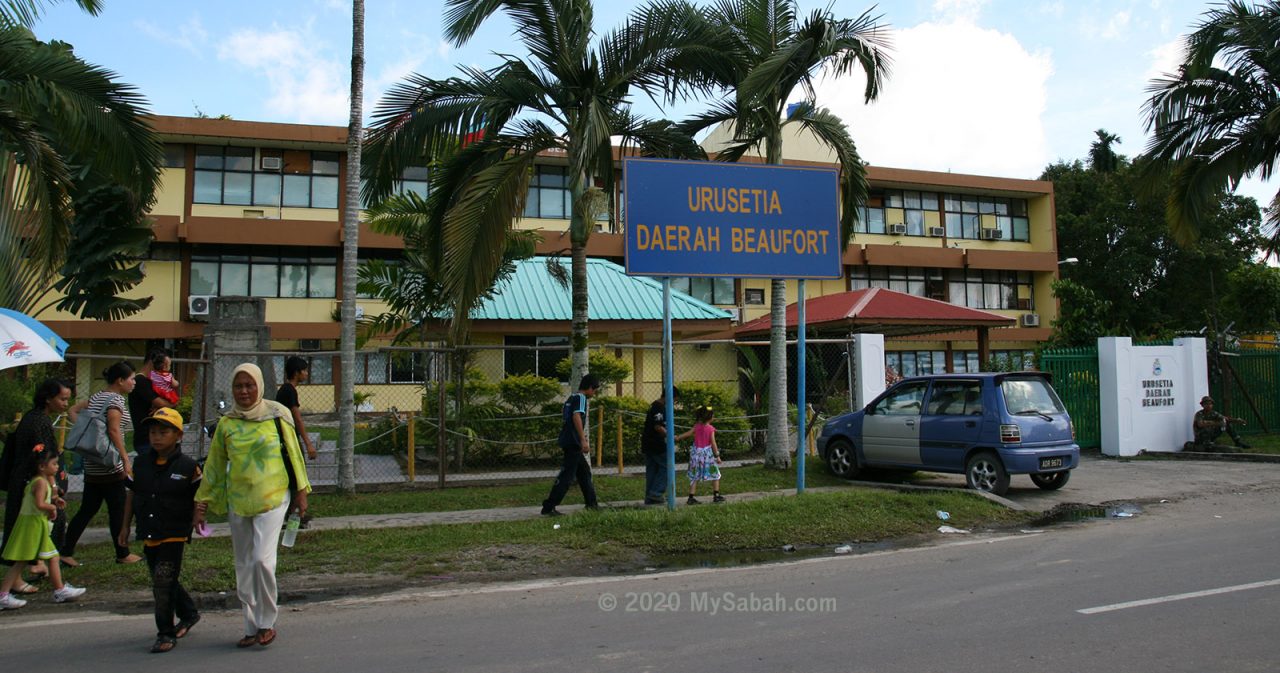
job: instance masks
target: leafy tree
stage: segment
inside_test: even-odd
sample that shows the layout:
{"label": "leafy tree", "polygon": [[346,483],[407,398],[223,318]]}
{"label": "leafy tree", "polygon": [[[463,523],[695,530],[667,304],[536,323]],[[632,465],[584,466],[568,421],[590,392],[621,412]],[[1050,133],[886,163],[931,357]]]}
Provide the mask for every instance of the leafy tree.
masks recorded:
{"label": "leafy tree", "polygon": [[[445,292],[438,265],[441,242],[436,235],[439,231],[426,225],[430,216],[426,200],[414,193],[404,193],[387,199],[367,212],[370,228],[379,233],[400,236],[405,243],[405,250],[401,258],[395,261],[371,260],[362,263],[358,270],[358,292],[385,302],[387,310],[362,322],[361,336],[365,338],[385,334],[393,334],[393,343],[426,342],[432,324],[437,322],[452,306],[451,299]],[[515,263],[534,254],[538,235],[531,231],[507,231],[502,265],[498,270],[496,283],[501,283],[515,271]],[[494,294],[497,284],[475,297],[467,311],[473,310]]]}
{"label": "leafy tree", "polygon": [[136,196],[127,189],[117,186],[100,186],[92,189],[75,201],[76,217],[71,244],[60,277],[51,287],[65,296],[55,303],[58,309],[88,318],[100,320],[113,320],[137,313],[150,305],[152,297],[132,299],[119,296],[141,282],[145,278],[140,264],[145,259],[154,236],[148,219]]}
{"label": "leafy tree", "polygon": [[507,375],[498,383],[501,399],[520,415],[531,415],[543,406],[550,403],[561,394],[561,385],[557,379],[537,376],[533,374]]}
{"label": "leafy tree", "polygon": [[[887,33],[877,25],[878,18],[865,13],[854,19],[836,18],[829,9],[817,10],[802,19],[795,0],[720,0],[709,7],[705,13],[714,30],[717,57],[704,60],[707,73],[734,94],[684,124],[691,133],[722,123],[731,124],[733,140],[717,154],[717,160],[736,161],[750,150],[762,148],[766,164],[782,164],[782,127],[794,123],[834,151],[841,166],[842,248],[852,234],[858,207],[864,203],[867,191],[865,167],[842,120],[817,104],[812,80],[821,71],[839,77],[861,70],[865,76],[864,101],[871,102],[878,96],[889,68]],[[788,468],[793,447],[787,446],[786,282],[780,279],[771,283],[769,437],[765,460],[767,467]],[[802,102],[787,106],[798,88],[804,93]]]}
{"label": "leafy tree", "polygon": [[466,333],[469,318],[465,309],[494,283],[502,263],[503,240],[512,223],[522,216],[530,172],[541,154],[561,151],[567,162],[571,210],[569,234],[572,263],[572,385],[587,371],[587,313],[586,244],[599,214],[614,194],[613,138],[645,155],[695,158],[703,153],[693,140],[668,123],[634,116],[629,105],[633,90],[667,101],[693,83],[683,77],[682,51],[706,49],[707,38],[690,32],[691,11],[666,4],[636,10],[621,29],[597,34],[591,0],[448,0],[444,27],[449,40],[458,47],[468,42],[485,22],[501,11],[510,21],[527,57],[500,54],[501,64],[488,70],[462,67],[460,76],[441,80],[415,75],[390,90],[377,110],[366,147],[368,187],[366,194],[374,203],[392,193],[404,168],[433,160],[429,226],[437,229],[440,242],[439,277],[454,306],[454,340]]}
{"label": "leafy tree", "polygon": [[[609,354],[600,350],[589,353],[589,372],[595,375],[603,386],[624,381],[632,372],[632,367],[626,360]],[[566,358],[556,364],[557,375],[567,378],[572,370],[572,358]],[[570,389],[576,389],[575,385]]]}
{"label": "leafy tree", "polygon": [[[0,184],[19,186],[0,195],[0,265],[11,271],[0,276],[0,305],[30,311],[61,269],[72,237],[77,187],[92,175],[91,184],[116,184],[132,192],[145,207],[151,204],[159,179],[162,149],[146,120],[145,100],[133,87],[115,82],[113,73],[77,58],[68,43],[37,41],[28,27],[49,3],[32,0],[13,0],[0,4]],[[96,13],[101,3],[82,0],[76,3],[91,13]]]}
{"label": "leafy tree", "polygon": [[1231,309],[1226,280],[1231,271],[1258,264],[1255,259],[1264,243],[1257,206],[1251,199],[1221,194],[1206,209],[1198,245],[1189,248],[1175,244],[1163,217],[1166,187],[1143,178],[1144,159],[1134,164],[1120,156],[1114,171],[1105,172],[1087,168],[1080,161],[1056,163],[1046,168],[1040,179],[1054,181],[1060,256],[1078,258],[1080,262],[1061,268],[1064,281],[1053,289],[1063,308],[1053,341],[1060,345],[1082,345],[1101,335],[1118,334],[1150,338],[1197,331]]}
{"label": "leafy tree", "polygon": [[1280,269],[1262,264],[1248,264],[1232,270],[1227,274],[1225,298],[1222,313],[1223,326],[1234,324],[1234,332],[1238,334],[1273,332],[1280,328]]}
{"label": "leafy tree", "polygon": [[[1165,217],[1176,241],[1187,246],[1199,239],[1223,189],[1235,189],[1242,178],[1255,175],[1269,180],[1280,158],[1280,123],[1275,122],[1280,103],[1280,70],[1277,66],[1277,46],[1280,42],[1280,1],[1254,2],[1228,0],[1209,9],[1195,31],[1187,38],[1185,57],[1177,72],[1152,81],[1148,88],[1152,95],[1145,104],[1147,130],[1153,132],[1146,151],[1151,159],[1146,175],[1149,181],[1162,182],[1169,173]],[[1280,245],[1280,192],[1268,206],[1269,253],[1276,254]]]}

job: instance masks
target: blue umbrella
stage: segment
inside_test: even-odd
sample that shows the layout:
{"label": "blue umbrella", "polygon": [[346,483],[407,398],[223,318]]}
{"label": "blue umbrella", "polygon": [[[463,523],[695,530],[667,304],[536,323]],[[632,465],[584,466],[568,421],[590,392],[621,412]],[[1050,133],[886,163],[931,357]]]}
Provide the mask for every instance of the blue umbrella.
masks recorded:
{"label": "blue umbrella", "polygon": [[0,308],[0,370],[18,366],[47,362],[63,362],[69,344],[42,323],[22,313],[8,309]]}

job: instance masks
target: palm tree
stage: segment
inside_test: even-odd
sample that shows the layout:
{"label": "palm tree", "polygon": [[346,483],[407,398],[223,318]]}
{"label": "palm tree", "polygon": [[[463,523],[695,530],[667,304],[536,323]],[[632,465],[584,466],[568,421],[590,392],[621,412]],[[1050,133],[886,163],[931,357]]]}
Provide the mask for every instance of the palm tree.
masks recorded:
{"label": "palm tree", "polygon": [[355,337],[359,227],[361,158],[363,126],[364,22],[364,0],[353,0],[350,106],[347,136],[347,166],[343,220],[343,261],[340,346],[341,356],[341,376],[339,396],[339,412],[340,438],[338,456],[338,491],[349,493],[354,491],[354,416]]}
{"label": "palm tree", "polygon": [[445,19],[447,35],[455,45],[465,44],[485,21],[500,10],[511,20],[528,56],[499,55],[501,64],[491,69],[460,68],[461,76],[440,80],[415,75],[390,90],[377,111],[366,147],[367,196],[373,203],[392,194],[404,168],[434,159],[429,200],[432,226],[438,227],[443,247],[439,277],[454,306],[454,340],[460,340],[467,330],[467,308],[492,285],[502,264],[506,231],[522,214],[530,174],[540,154],[555,151],[565,156],[571,208],[569,229],[572,291],[572,388],[587,369],[587,312],[586,245],[599,215],[607,211],[614,192],[614,138],[621,138],[623,147],[658,156],[703,156],[700,147],[668,122],[647,120],[630,113],[630,95],[637,89],[656,99],[669,100],[691,82],[681,76],[685,52],[705,49],[706,39],[688,30],[697,13],[682,5],[663,5],[637,10],[622,28],[596,37],[591,0],[448,0]]}
{"label": "palm tree", "polygon": [[[867,191],[865,168],[843,121],[828,111],[817,107],[813,79],[822,70],[839,77],[861,69],[866,77],[864,100],[869,102],[877,98],[889,69],[889,40],[876,18],[865,12],[855,19],[838,19],[828,10],[816,10],[803,20],[799,15],[796,0],[720,0],[707,9],[706,15],[723,41],[717,44],[724,58],[708,65],[719,83],[734,90],[734,96],[719,102],[711,110],[686,122],[684,127],[693,133],[724,122],[731,125],[733,140],[718,152],[717,160],[736,161],[748,151],[762,147],[766,164],[782,164],[782,127],[794,123],[834,151],[842,167],[842,240],[847,243]],[[769,385],[769,435],[765,465],[782,468],[790,465],[790,448],[787,444],[786,280],[772,280]],[[798,87],[805,96],[799,104],[787,106]]]}
{"label": "palm tree", "polygon": [[[144,208],[150,205],[159,180],[162,150],[145,118],[145,100],[133,87],[113,82],[114,74],[77,58],[67,43],[38,41],[28,28],[48,3],[35,0],[7,0],[0,4],[0,185],[18,185],[16,192],[6,189],[0,197],[0,265],[9,270],[0,281],[0,305],[31,310],[50,285],[62,265],[71,236],[78,186],[90,173],[95,184],[116,184],[134,193]],[[92,14],[101,6],[94,0],[77,0],[77,4]]]}
{"label": "palm tree", "polygon": [[[1270,178],[1280,157],[1280,124],[1275,120],[1280,109],[1280,70],[1277,66],[1277,46],[1280,41],[1280,2],[1245,3],[1240,0],[1229,0],[1206,11],[1204,20],[1187,39],[1185,59],[1176,73],[1152,81],[1147,89],[1152,94],[1145,105],[1147,130],[1153,133],[1146,150],[1151,160],[1145,175],[1155,180],[1168,173],[1171,190],[1166,205],[1166,218],[1175,240],[1184,245],[1195,243],[1202,223],[1222,189],[1235,189],[1243,177]],[[1280,192],[1268,204],[1267,223],[1270,229],[1269,255],[1280,251]]]}
{"label": "palm tree", "polygon": [[1089,163],[1092,170],[1103,173],[1114,173],[1119,167],[1121,163],[1121,157],[1114,150],[1113,144],[1121,141],[1119,136],[1108,132],[1104,129],[1099,129],[1094,132],[1097,138],[1091,145],[1089,152]]}

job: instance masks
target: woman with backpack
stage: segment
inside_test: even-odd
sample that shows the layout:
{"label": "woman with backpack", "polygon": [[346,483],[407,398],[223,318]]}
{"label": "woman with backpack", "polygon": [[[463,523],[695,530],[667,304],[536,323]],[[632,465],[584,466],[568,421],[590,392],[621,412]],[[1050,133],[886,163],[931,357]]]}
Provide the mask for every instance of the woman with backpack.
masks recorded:
{"label": "woman with backpack", "polygon": [[103,416],[109,442],[115,449],[114,459],[108,464],[86,460],[84,464],[84,491],[79,509],[69,524],[66,539],[60,552],[64,563],[74,566],[79,564],[73,557],[78,540],[91,520],[105,503],[108,509],[109,527],[115,546],[116,563],[132,564],[141,560],[141,556],[131,553],[129,547],[120,545],[118,539],[122,528],[126,493],[126,476],[132,472],[130,460],[124,442],[124,430],[133,426],[126,398],[136,385],[133,366],[123,360],[104,370],[103,375],[107,387],[91,396],[83,413]]}

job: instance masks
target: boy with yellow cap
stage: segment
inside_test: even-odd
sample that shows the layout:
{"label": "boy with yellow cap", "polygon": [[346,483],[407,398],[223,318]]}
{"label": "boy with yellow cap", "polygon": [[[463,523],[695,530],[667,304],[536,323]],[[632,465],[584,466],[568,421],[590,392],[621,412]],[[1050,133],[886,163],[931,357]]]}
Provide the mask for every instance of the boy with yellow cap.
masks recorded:
{"label": "boy with yellow cap", "polygon": [[151,575],[158,635],[151,649],[153,653],[168,652],[176,646],[177,639],[184,637],[201,618],[194,603],[178,580],[185,548],[191,537],[195,495],[202,473],[196,461],[182,453],[183,417],[173,408],[159,408],[139,425],[148,432],[152,451],[143,453],[135,460],[133,473],[127,483],[128,490],[120,541],[126,544],[132,515],[137,514],[137,539],[144,541],[144,552]]}

